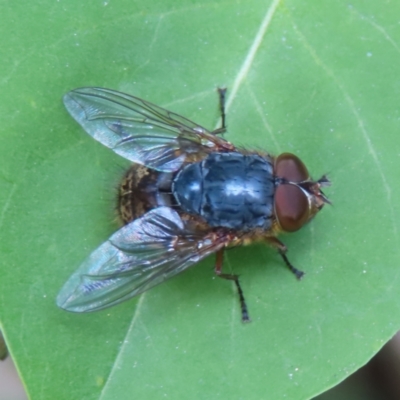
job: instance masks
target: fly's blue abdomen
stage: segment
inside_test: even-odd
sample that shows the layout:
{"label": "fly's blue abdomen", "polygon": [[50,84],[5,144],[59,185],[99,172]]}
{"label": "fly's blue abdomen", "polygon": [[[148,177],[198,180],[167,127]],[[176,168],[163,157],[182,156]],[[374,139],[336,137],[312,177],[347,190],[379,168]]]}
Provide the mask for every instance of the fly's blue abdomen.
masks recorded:
{"label": "fly's blue abdomen", "polygon": [[200,162],[191,164],[183,168],[176,176],[173,183],[173,193],[177,201],[184,211],[193,214],[197,214],[204,218],[209,225],[215,227],[219,226],[232,229],[249,230],[256,228],[269,229],[272,222],[274,187],[272,165],[268,160],[258,155],[246,155],[235,152],[228,153],[212,153]]}

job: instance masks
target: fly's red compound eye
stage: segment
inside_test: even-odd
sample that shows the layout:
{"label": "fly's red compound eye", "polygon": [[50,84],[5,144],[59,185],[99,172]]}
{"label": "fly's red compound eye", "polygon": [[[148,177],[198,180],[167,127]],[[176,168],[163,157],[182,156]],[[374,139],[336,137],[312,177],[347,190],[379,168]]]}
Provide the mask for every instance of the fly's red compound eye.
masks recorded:
{"label": "fly's red compound eye", "polygon": [[298,186],[289,184],[282,184],[277,187],[275,193],[275,211],[279,224],[284,231],[289,232],[294,232],[301,228],[309,219],[309,203],[306,195]]}
{"label": "fly's red compound eye", "polygon": [[279,178],[283,178],[289,181],[294,182],[301,182],[309,178],[309,174],[307,169],[303,162],[296,156],[290,153],[283,153],[276,158],[275,165],[275,175]]}
{"label": "fly's red compound eye", "polygon": [[[280,227],[287,232],[293,232],[301,228],[309,219],[310,214],[309,203],[307,196],[300,187],[292,184],[287,184],[283,183],[278,185],[275,192],[275,211]],[[283,153],[276,158],[275,165],[275,176],[290,182],[298,183],[309,179],[309,174],[307,169],[303,162],[296,156],[290,153]]]}

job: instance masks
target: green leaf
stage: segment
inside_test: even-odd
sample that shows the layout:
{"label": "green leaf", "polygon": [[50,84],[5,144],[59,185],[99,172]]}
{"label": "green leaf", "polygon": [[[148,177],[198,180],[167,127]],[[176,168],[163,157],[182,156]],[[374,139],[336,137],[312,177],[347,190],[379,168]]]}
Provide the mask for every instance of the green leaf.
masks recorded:
{"label": "green leaf", "polygon": [[[0,325],[31,399],[156,399],[160,398],[283,399],[308,399],[332,386],[366,363],[400,327],[400,249],[399,237],[400,193],[399,91],[400,33],[398,27],[399,3],[356,0],[352,2],[323,0],[313,4],[298,0],[216,2],[207,0],[90,2],[41,0],[34,2],[4,2],[0,5],[2,45],[0,49],[1,124],[0,217]],[[82,86],[104,86],[132,94],[168,108],[212,129],[218,124],[217,86],[228,86],[228,140],[240,145],[278,153],[288,151],[299,155],[316,178],[327,172],[334,185],[326,191],[334,206],[325,208],[311,224],[295,234],[284,236],[292,263],[307,273],[302,282],[297,282],[274,251],[261,244],[228,251],[224,270],[240,274],[252,322],[242,325],[234,284],[214,278],[212,258],[136,299],[105,311],[85,315],[69,314],[55,307],[55,298],[62,285],[84,258],[118,228],[114,211],[115,187],[128,164],[85,134],[66,112],[60,99],[66,91]]]}

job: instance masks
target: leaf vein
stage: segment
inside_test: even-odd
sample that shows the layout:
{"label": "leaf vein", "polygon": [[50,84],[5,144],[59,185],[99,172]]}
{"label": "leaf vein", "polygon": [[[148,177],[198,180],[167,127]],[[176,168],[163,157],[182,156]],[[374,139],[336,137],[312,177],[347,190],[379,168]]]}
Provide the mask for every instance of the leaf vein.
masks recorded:
{"label": "leaf vein", "polygon": [[143,293],[140,297],[130,324],[119,351],[112,368],[103,387],[101,392],[99,396],[99,400],[105,398],[106,393],[108,389],[113,376],[118,369],[118,367],[121,363],[121,358],[124,353],[125,346],[129,343],[128,339],[132,332],[140,313],[142,306],[146,293]]}
{"label": "leaf vein", "polygon": [[364,20],[368,23],[384,36],[387,41],[395,48],[398,53],[400,53],[400,48],[383,27],[378,24],[371,19],[362,14],[352,6],[350,8],[352,12],[362,19],[360,20]]}
{"label": "leaf vein", "polygon": [[392,193],[391,188],[387,180],[382,167],[381,162],[378,156],[371,139],[368,133],[363,120],[360,115],[354,102],[350,95],[346,90],[341,82],[332,71],[319,57],[314,49],[307,40],[294,23],[291,24],[300,41],[309,53],[316,64],[322,68],[329,77],[334,81],[341,92],[357,122],[359,128],[368,150],[369,154],[370,154],[382,181],[384,191],[386,192],[387,199],[391,216],[393,233],[397,239],[397,227],[394,221],[396,220],[394,210],[392,204]]}
{"label": "leaf vein", "polygon": [[266,13],[256,34],[254,39],[237,75],[234,82],[226,103],[226,110],[228,110],[233,102],[240,87],[243,82],[246,78],[256,56],[258,50],[266,34],[268,28],[277,9],[279,5],[281,0],[273,0]]}

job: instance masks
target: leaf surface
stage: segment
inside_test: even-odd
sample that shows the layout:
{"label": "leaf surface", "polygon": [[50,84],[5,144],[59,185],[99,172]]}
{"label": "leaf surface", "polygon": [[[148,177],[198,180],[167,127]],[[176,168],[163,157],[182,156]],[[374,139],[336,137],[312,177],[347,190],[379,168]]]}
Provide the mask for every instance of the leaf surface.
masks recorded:
{"label": "leaf surface", "polygon": [[[400,197],[399,84],[400,32],[398,27],[399,3],[367,1],[321,1],[314,5],[297,0],[263,2],[259,0],[230,2],[186,1],[53,2],[40,0],[33,3],[13,2],[0,5],[1,24],[0,73],[1,156],[0,183],[0,322],[10,350],[32,399],[156,399],[160,398],[231,399],[308,399],[332,386],[366,363],[400,327],[400,254],[399,231]],[[129,93],[168,108],[211,129],[218,125],[217,86],[228,86],[228,139],[236,144],[277,153],[288,151],[298,155],[316,178],[327,172],[334,185],[325,192],[335,205],[325,208],[311,224],[295,234],[284,236],[292,263],[307,273],[303,281],[297,282],[272,250],[260,244],[228,251],[224,270],[240,274],[252,322],[243,326],[235,290],[232,283],[214,278],[212,257],[185,273],[125,304],[96,313],[82,315],[66,313],[55,306],[55,298],[62,285],[89,253],[102,243],[119,227],[114,214],[115,189],[127,163],[86,135],[64,109],[60,98],[68,91],[81,86],[103,86]]]}

